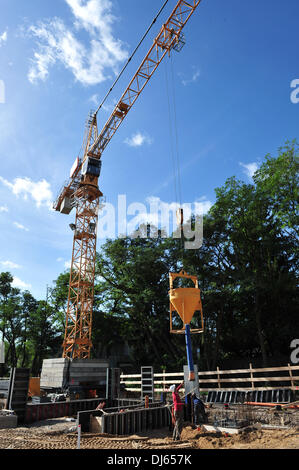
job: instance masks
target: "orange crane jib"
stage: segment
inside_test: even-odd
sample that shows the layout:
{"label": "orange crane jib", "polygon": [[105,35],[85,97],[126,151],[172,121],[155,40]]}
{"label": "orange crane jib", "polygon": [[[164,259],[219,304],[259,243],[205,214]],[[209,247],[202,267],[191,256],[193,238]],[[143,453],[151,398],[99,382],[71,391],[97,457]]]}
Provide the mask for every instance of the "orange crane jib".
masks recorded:
{"label": "orange crane jib", "polygon": [[89,117],[83,143],[83,159],[75,162],[69,180],[65,183],[54,204],[54,209],[62,213],[69,214],[73,208],[76,208],[76,222],[70,226],[74,232],[72,259],[70,273],[68,304],[66,318],[65,336],[63,344],[63,357],[84,359],[89,358],[92,346],[91,338],[96,252],[96,244],[98,213],[100,205],[100,199],[103,195],[99,189],[98,184],[101,168],[101,156],[111,139],[164,58],[173,49],[180,50],[183,44],[182,31],[187,22],[201,2],[201,0],[179,0],[167,21],[162,27],[146,56],[99,134],[97,124],[97,112]]}

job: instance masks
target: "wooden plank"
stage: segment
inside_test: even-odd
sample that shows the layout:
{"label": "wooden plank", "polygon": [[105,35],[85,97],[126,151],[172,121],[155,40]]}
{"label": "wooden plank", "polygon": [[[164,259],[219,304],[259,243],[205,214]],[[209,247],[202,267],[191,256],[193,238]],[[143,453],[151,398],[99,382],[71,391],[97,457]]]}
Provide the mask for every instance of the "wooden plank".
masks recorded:
{"label": "wooden plank", "polygon": [[171,380],[159,381],[155,380],[155,385],[172,384],[180,383],[183,381]]}
{"label": "wooden plank", "polygon": [[130,375],[120,375],[120,377],[121,379],[126,378],[141,378],[141,374],[132,374]]}
{"label": "wooden plank", "polygon": [[[293,380],[289,377],[288,376],[284,377],[254,377],[254,382],[258,382],[277,381],[289,381]],[[237,378],[233,379],[229,378],[225,378],[220,381],[223,383],[227,383],[248,382],[252,382],[251,376],[247,378]],[[218,379],[203,379],[199,381],[201,382],[199,383],[218,383]],[[218,388],[223,388],[218,386]]]}
{"label": "wooden plank", "polygon": [[[225,387],[221,387],[221,391],[230,391],[243,392],[258,391],[279,390],[296,390],[296,387],[292,387],[288,386],[289,387],[284,386],[276,387],[256,387],[256,385],[253,391],[250,387],[229,387],[231,388]],[[203,392],[217,392],[219,389],[215,387],[212,388],[208,387],[207,388],[199,387],[199,391],[202,393]],[[167,392],[170,391],[166,388],[155,388],[154,391],[156,393]],[[141,388],[128,388],[127,391],[138,392],[142,393],[141,392]],[[181,388],[180,392],[184,393],[185,389]]]}
{"label": "wooden plank", "polygon": [[[199,375],[217,375],[218,373],[222,375],[223,374],[233,374],[242,373],[246,374],[246,373],[250,374],[251,371],[255,373],[274,372],[285,371],[289,372],[289,368],[288,366],[284,366],[282,367],[258,368],[246,369],[224,370],[209,371],[199,372]],[[292,371],[299,370],[299,366],[290,366],[290,367]]]}
{"label": "wooden plank", "polygon": [[170,376],[176,377],[180,377],[184,376],[184,375],[183,371],[182,373],[160,373],[154,374],[155,379],[156,378],[161,377],[172,377]]}
{"label": "wooden plank", "polygon": [[[159,381],[155,380],[154,384],[160,385],[167,384],[165,385],[171,384],[169,385],[174,384],[178,383],[178,384],[182,382],[182,380],[164,380],[166,381],[161,380]],[[138,385],[142,383],[140,381],[136,381],[132,382],[121,381],[120,383],[122,384],[126,384],[127,386],[134,385]]]}
{"label": "wooden plank", "polygon": [[[288,390],[292,389],[292,387],[285,387],[281,386],[279,387],[255,387],[253,391],[259,391],[278,390]],[[220,391],[233,391],[248,392],[252,391],[250,387],[238,387],[234,388],[230,387],[231,388],[226,388],[222,387]],[[213,387],[215,388],[199,388],[200,392],[216,392],[220,389]]]}
{"label": "wooden plank", "polygon": [[253,376],[252,364],[250,362],[250,374],[252,389],[254,389],[254,385]]}
{"label": "wooden plank", "polygon": [[217,378],[218,388],[221,388],[221,383],[220,374],[219,367],[217,367]]}
{"label": "wooden plank", "polygon": [[131,382],[127,381],[121,381],[120,384],[125,384],[129,386],[130,385],[138,385],[142,383],[141,381],[129,381]]}
{"label": "wooden plank", "polygon": [[294,388],[294,383],[292,374],[292,370],[290,364],[288,364],[289,373],[291,381],[292,388],[293,386]]}

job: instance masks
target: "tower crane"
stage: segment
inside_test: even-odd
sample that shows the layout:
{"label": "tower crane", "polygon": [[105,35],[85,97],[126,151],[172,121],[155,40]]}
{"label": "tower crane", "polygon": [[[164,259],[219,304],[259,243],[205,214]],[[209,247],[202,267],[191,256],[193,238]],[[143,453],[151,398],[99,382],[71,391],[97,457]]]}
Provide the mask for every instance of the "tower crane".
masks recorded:
{"label": "tower crane", "polygon": [[98,183],[101,171],[103,153],[115,133],[164,58],[172,49],[180,51],[184,44],[182,30],[202,0],[179,0],[168,19],[154,40],[153,44],[108,119],[102,130],[98,131],[97,117],[98,111],[90,115],[86,127],[83,144],[83,158],[77,157],[71,170],[69,178],[61,190],[53,206],[56,211],[68,215],[74,207],[76,211],[76,217],[75,224],[69,224],[74,233],[66,318],[65,335],[63,345],[63,358],[86,359],[90,358],[92,343],[91,339],[96,255],[96,245],[98,214],[103,196]]}

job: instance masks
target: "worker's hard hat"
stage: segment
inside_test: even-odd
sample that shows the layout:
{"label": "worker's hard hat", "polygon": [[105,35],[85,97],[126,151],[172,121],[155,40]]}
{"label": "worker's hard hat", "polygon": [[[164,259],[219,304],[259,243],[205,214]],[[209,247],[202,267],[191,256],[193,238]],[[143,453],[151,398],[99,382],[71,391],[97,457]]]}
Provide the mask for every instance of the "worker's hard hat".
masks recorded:
{"label": "worker's hard hat", "polygon": [[172,392],[174,392],[176,388],[176,387],[177,386],[173,385],[168,389]]}

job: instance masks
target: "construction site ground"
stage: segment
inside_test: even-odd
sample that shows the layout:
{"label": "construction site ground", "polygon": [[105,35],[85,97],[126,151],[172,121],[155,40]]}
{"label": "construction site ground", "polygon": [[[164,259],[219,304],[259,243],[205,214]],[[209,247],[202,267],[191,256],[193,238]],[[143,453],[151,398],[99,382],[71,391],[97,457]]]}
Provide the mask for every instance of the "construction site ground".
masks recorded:
{"label": "construction site ground", "polygon": [[[236,435],[221,433],[208,433],[202,429],[198,430],[187,423],[182,430],[181,441],[174,442],[168,428],[155,431],[144,432],[129,436],[112,436],[101,434],[82,433],[80,449],[113,449],[117,450],[124,449],[209,449],[299,449],[299,428],[279,429],[270,430],[266,429],[255,430],[251,428]],[[26,449],[30,450],[39,449],[51,450],[60,449],[77,449],[77,441],[76,422],[67,418],[60,418],[38,422],[33,425],[14,429],[0,429],[0,449]]]}

